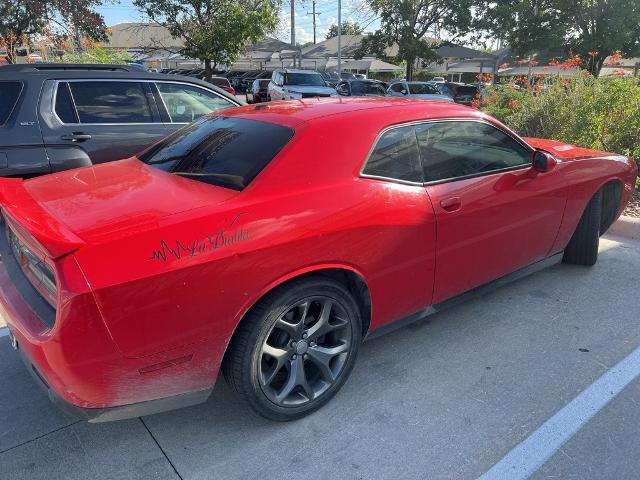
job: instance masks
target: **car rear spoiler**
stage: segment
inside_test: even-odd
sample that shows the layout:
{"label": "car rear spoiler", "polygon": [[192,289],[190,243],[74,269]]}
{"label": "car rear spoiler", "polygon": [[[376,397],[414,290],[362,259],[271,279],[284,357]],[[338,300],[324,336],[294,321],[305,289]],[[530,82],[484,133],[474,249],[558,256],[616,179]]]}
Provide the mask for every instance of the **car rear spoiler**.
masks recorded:
{"label": "car rear spoiler", "polygon": [[50,258],[55,259],[70,253],[83,246],[85,242],[70,231],[68,227],[55,218],[25,190],[23,179],[15,179],[1,178],[0,183],[0,204],[3,215],[12,228],[25,237],[34,239]]}

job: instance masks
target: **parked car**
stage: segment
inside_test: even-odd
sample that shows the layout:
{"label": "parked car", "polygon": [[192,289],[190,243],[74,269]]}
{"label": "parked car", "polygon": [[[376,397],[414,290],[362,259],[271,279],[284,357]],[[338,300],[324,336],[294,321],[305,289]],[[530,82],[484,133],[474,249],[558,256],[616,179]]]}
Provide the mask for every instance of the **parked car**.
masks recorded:
{"label": "parked car", "polygon": [[128,157],[144,149],[175,130],[207,113],[242,104],[234,97],[212,85],[193,78],[151,73],[121,65],[87,65],[26,64],[5,66],[0,71],[0,176],[30,176]]}
{"label": "parked car", "polygon": [[212,76],[209,83],[210,83],[232,95],[236,96],[236,91],[231,85],[228,79],[224,77],[218,76]]}
{"label": "parked car", "polygon": [[269,101],[268,92],[269,79],[255,79],[251,87],[247,90],[246,97],[246,102],[250,104],[251,103],[258,103],[265,102]]}
{"label": "parked car", "polygon": [[335,88],[340,80],[341,82],[341,78],[340,76],[337,72],[333,71],[323,71],[318,73],[323,77],[326,85],[330,87]]}
{"label": "parked car", "polygon": [[480,89],[475,85],[453,82],[434,82],[432,85],[442,94],[451,98],[457,103],[469,105],[481,94]]}
{"label": "parked car", "polygon": [[393,96],[422,99],[427,100],[434,100],[448,102],[453,102],[452,98],[444,95],[431,84],[426,82],[401,80],[399,81],[392,82],[388,88],[388,93]]}
{"label": "parked car", "polygon": [[387,94],[385,87],[381,82],[374,80],[358,80],[344,81],[344,80],[337,84],[336,90],[339,96],[386,96]]}
{"label": "parked car", "polygon": [[[0,202],[4,234],[0,236],[0,306],[15,347],[52,400],[82,418],[101,421],[133,417],[201,402],[210,395],[221,369],[234,390],[258,413],[273,420],[293,420],[320,408],[341,388],[354,366],[361,341],[439,311],[459,301],[556,262],[591,265],[597,261],[599,238],[625,208],[634,188],[638,168],[632,159],[546,140],[521,138],[496,120],[476,110],[452,103],[415,101],[397,98],[337,98],[241,107],[199,119],[134,158],[27,180],[0,179]],[[371,391],[358,400],[366,411]],[[332,141],[336,132],[349,141]]]}
{"label": "parked car", "polygon": [[254,71],[244,75],[240,80],[241,90],[246,93],[248,89],[252,86],[254,81],[257,79],[265,79],[270,80],[272,75],[272,71],[262,70]]}
{"label": "parked car", "polygon": [[327,97],[336,95],[336,89],[326,86],[325,81],[319,72],[308,70],[284,69],[278,69],[273,72],[271,80],[268,87],[268,95],[271,100],[283,100],[298,99],[314,97]]}

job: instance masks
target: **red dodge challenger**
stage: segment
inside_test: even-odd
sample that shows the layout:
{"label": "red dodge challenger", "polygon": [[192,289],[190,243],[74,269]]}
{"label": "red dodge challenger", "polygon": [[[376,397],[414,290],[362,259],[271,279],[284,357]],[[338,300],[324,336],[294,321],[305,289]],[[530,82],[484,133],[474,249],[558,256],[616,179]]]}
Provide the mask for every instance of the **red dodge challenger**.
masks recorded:
{"label": "red dodge challenger", "polygon": [[352,370],[362,340],[445,308],[461,299],[558,261],[589,266],[596,262],[599,238],[622,212],[634,188],[637,167],[630,158],[546,140],[522,138],[496,120],[476,110],[456,104],[400,99],[343,98],[302,100],[236,108],[195,121],[134,158],[63,172],[28,180],[0,179],[3,233],[0,237],[0,309],[9,326],[12,343],[53,402],[91,421],[115,420],[203,402],[210,394],[221,370],[241,398],[260,414],[274,420],[292,420],[318,409],[338,391]]}

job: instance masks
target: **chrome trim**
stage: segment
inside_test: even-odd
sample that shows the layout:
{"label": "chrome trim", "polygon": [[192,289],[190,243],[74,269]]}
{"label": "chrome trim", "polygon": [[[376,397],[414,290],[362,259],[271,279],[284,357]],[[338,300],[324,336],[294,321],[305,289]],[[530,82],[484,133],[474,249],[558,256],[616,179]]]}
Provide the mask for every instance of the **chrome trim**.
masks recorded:
{"label": "chrome trim", "polygon": [[524,164],[520,166],[507,167],[503,169],[493,170],[489,172],[483,172],[476,174],[472,174],[461,177],[456,177],[426,182],[413,182],[393,178],[367,174],[363,172],[377,144],[383,135],[389,131],[398,128],[434,123],[455,122],[472,122],[486,124],[498,130],[514,140],[532,153],[536,150],[522,140],[489,121],[481,118],[460,118],[453,117],[424,120],[416,120],[389,126],[383,129],[376,137],[366,156],[359,173],[359,177],[373,179],[389,181],[402,184],[426,186],[484,176],[507,171],[523,169],[531,164]]}
{"label": "chrome trim", "polygon": [[[51,111],[56,119],[63,125],[68,126],[78,126],[82,125],[89,126],[111,126],[134,125],[157,125],[168,124],[160,119],[160,121],[154,122],[114,123],[66,123],[61,120],[55,109],[58,87],[59,83],[98,82],[116,82],[120,83],[124,82],[137,83],[171,83],[181,85],[185,84],[211,93],[224,100],[228,101],[236,106],[242,105],[238,102],[200,85],[184,81],[145,79],[120,79],[98,78],[90,79],[70,79],[54,80],[51,107]],[[69,86],[69,92],[73,102],[73,108],[77,111],[71,88]],[[187,124],[190,122],[167,122],[170,124]]]}

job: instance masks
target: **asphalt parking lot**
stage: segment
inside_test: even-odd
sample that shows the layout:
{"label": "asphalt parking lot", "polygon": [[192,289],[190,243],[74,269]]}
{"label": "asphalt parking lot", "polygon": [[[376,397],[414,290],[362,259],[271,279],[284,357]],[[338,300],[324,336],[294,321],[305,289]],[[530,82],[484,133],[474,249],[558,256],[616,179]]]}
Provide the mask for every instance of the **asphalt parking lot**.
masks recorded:
{"label": "asphalt parking lot", "polygon": [[[586,479],[637,479],[640,468],[640,377],[635,377],[640,339],[640,242],[611,237],[601,241],[600,261],[592,268],[558,265],[428,319],[366,343],[351,378],[336,398],[320,411],[295,423],[277,424],[256,417],[237,401],[222,381],[206,404],[173,412],[110,424],[87,424],[65,416],[50,405],[4,337],[0,338],[0,479],[120,479],[141,478],[224,479],[462,479],[485,478]],[[549,438],[567,440],[555,447]]]}

